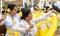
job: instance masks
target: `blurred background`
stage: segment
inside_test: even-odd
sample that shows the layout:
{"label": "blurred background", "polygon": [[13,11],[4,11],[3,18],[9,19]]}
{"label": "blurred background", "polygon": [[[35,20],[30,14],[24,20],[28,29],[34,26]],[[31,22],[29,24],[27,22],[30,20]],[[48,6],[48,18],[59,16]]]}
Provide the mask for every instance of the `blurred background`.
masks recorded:
{"label": "blurred background", "polygon": [[[27,6],[30,7],[34,7],[34,5],[39,6],[39,8],[44,9],[44,6],[50,6],[48,7],[53,8],[53,6],[57,6],[58,8],[58,4],[57,4],[60,0],[27,0],[27,1],[26,4],[27,2]],[[22,8],[20,7],[25,7],[24,3],[26,3],[23,1],[26,1],[26,0],[6,0],[2,0],[2,8],[6,10],[7,6],[7,4],[11,3],[12,4],[16,4],[16,6],[20,9]]]}

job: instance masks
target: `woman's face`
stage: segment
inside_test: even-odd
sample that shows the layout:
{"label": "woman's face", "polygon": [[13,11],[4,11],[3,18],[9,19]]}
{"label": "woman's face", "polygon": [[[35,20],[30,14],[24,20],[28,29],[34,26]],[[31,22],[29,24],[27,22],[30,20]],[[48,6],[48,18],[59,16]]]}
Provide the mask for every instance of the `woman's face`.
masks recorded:
{"label": "woman's face", "polygon": [[14,9],[10,12],[13,16],[14,15],[17,13],[17,8],[15,6]]}
{"label": "woman's face", "polygon": [[26,19],[30,21],[32,18],[32,13],[30,12],[26,18]]}
{"label": "woman's face", "polygon": [[37,7],[35,7],[36,12],[38,10],[40,9]]}

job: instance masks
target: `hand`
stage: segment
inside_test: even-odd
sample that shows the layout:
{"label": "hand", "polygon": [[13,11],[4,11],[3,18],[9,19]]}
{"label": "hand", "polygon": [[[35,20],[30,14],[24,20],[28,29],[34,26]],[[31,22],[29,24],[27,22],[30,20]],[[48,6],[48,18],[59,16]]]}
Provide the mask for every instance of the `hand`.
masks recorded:
{"label": "hand", "polygon": [[25,31],[30,32],[33,30],[31,30],[33,27],[32,23],[29,28],[28,26],[28,29]]}
{"label": "hand", "polygon": [[26,30],[26,32],[31,32],[33,30]]}
{"label": "hand", "polygon": [[33,27],[32,23],[29,28],[32,29]]}
{"label": "hand", "polygon": [[5,20],[6,19],[6,15],[2,15],[2,16],[1,20]]}
{"label": "hand", "polygon": [[45,14],[47,17],[51,15],[52,13],[52,11],[50,11]]}
{"label": "hand", "polygon": [[52,10],[53,13],[57,14],[57,11],[56,10]]}

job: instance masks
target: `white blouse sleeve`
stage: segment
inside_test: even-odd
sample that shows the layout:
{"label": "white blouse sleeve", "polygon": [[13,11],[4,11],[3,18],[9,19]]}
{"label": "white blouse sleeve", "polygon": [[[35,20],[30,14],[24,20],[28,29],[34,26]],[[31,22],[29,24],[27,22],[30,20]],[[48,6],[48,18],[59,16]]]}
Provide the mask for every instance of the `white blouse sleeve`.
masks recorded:
{"label": "white blouse sleeve", "polygon": [[21,22],[20,24],[17,24],[12,27],[12,30],[17,31],[24,33],[26,33],[25,29],[26,31],[26,28],[22,27],[22,26]]}
{"label": "white blouse sleeve", "polygon": [[38,18],[33,19],[30,21],[37,23],[39,21],[46,20],[47,18],[52,12],[49,12],[47,13],[42,16]]}

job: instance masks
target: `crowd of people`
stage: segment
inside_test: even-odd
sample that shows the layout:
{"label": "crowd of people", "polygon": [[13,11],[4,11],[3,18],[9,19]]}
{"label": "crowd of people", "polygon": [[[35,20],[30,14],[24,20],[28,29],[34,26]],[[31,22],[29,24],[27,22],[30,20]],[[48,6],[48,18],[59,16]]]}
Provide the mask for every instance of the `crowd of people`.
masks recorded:
{"label": "crowd of people", "polygon": [[[32,9],[26,5],[25,5],[26,7],[22,7],[21,10],[17,9],[17,8],[15,4],[9,4],[7,5],[7,10],[2,10],[2,13],[0,14],[0,27],[1,25],[5,25],[6,26],[6,29],[5,32],[3,32],[4,33],[4,36],[60,36],[60,14],[59,13],[60,13],[60,6],[59,5],[60,3],[60,1],[57,4],[51,4],[51,2],[49,2],[51,5],[49,5],[45,3],[43,4],[43,6],[41,6],[41,8],[39,7],[40,5],[34,5],[34,7],[33,8],[34,10],[32,11]],[[43,9],[42,7],[44,7]],[[57,5],[58,4],[58,5]],[[58,8],[57,8],[58,7]],[[0,28],[1,28],[1,27]]]}

